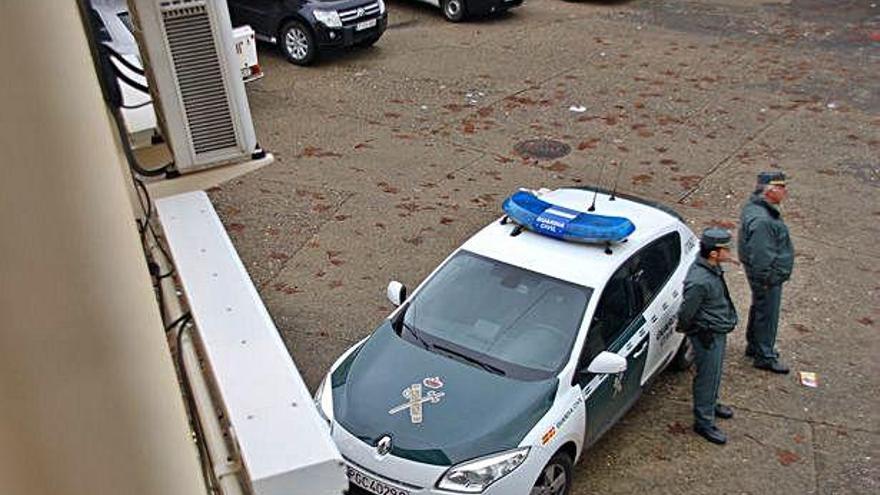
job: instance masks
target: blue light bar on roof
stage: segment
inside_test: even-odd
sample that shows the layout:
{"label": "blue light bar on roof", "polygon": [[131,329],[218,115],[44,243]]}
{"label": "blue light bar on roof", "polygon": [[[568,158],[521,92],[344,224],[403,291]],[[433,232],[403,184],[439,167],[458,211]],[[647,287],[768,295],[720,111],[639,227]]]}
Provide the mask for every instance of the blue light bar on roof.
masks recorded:
{"label": "blue light bar on roof", "polygon": [[636,228],[628,218],[591,214],[559,206],[538,198],[534,193],[527,191],[518,191],[504,201],[502,208],[509,218],[518,224],[536,233],[568,241],[587,243],[596,243],[619,242],[627,238]]}

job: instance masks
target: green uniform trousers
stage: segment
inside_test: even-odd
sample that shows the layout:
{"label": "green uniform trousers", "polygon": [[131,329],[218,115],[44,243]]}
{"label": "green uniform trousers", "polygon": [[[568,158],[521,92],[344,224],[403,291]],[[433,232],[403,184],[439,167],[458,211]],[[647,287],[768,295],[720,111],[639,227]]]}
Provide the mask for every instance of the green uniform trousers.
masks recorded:
{"label": "green uniform trousers", "polygon": [[[727,334],[709,332],[709,338],[701,338],[696,335],[689,335],[695,354],[695,364],[696,372],[693,383],[693,408],[696,426],[707,428],[715,425],[715,409],[717,404],[723,368],[723,362],[726,346]],[[704,346],[703,340],[708,341],[709,347]]]}
{"label": "green uniform trousers", "polygon": [[782,284],[765,287],[751,285],[752,299],[749,314],[746,334],[747,344],[747,352],[754,355],[757,363],[765,364],[775,362],[778,358],[778,354],[775,349],[780,311],[782,291]]}

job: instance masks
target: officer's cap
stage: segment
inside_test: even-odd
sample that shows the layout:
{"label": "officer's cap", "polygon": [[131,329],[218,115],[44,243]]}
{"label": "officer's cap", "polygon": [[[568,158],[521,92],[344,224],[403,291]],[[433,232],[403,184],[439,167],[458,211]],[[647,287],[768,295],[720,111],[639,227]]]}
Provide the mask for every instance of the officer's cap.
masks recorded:
{"label": "officer's cap", "polygon": [[786,177],[784,172],[778,171],[767,171],[763,172],[760,172],[757,177],[757,183],[759,186],[768,185],[780,185],[784,186],[786,183]]}
{"label": "officer's cap", "polygon": [[704,229],[701,239],[701,243],[709,249],[730,248],[731,240],[732,237],[730,231],[722,228],[715,227],[713,228]]}

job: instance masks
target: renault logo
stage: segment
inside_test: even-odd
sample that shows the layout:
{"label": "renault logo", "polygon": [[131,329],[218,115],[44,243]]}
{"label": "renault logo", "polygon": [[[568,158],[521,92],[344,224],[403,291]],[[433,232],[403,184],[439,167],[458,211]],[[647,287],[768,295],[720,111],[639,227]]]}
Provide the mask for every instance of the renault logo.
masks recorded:
{"label": "renault logo", "polygon": [[363,8],[358,8],[357,11],[357,16],[355,17],[361,17],[365,15],[365,9]]}
{"label": "renault logo", "polygon": [[381,437],[377,443],[376,448],[377,452],[380,456],[384,456],[388,454],[391,450],[392,446],[392,440],[390,436],[386,435]]}

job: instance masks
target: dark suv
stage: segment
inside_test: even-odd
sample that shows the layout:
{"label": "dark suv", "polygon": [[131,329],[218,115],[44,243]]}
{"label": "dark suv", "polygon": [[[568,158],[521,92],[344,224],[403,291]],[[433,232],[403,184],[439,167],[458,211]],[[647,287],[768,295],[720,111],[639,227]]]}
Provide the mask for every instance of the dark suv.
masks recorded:
{"label": "dark suv", "polygon": [[357,46],[368,47],[377,42],[386,29],[387,13],[384,0],[227,0],[233,25],[250,25],[254,30],[258,39],[276,43],[288,60],[296,65],[307,65],[314,62],[320,51],[328,48]]}

